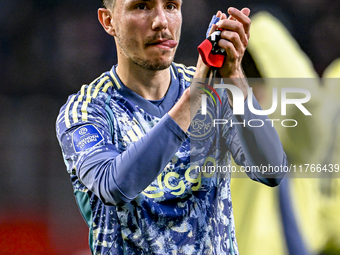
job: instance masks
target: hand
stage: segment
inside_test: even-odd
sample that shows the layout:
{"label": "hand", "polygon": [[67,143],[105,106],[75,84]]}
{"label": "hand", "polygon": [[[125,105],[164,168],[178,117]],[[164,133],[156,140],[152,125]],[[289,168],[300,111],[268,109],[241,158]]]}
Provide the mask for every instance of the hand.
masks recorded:
{"label": "hand", "polygon": [[[199,53],[199,55],[198,60],[196,66],[197,67],[196,72],[196,74],[198,70],[201,75],[199,78],[204,78],[207,76],[203,74],[208,74],[209,70],[210,72],[210,67],[209,67],[203,62],[202,57]],[[209,37],[215,30],[216,32],[217,28],[216,24],[212,24],[210,27],[210,29],[208,35]],[[221,19],[222,15],[222,13],[223,12],[219,11],[216,13],[216,17]],[[196,78],[198,78],[197,75]]]}
{"label": "hand", "polygon": [[247,8],[243,8],[241,11],[235,8],[228,8],[229,17],[227,18],[226,14],[222,13],[218,13],[218,15],[221,19],[212,29],[216,30],[220,28],[224,30],[221,34],[221,39],[218,44],[221,48],[225,49],[227,54],[224,65],[219,70],[220,75],[224,78],[239,78],[243,77],[243,74],[241,66],[241,62],[245,51],[247,46],[250,35],[250,27],[251,21],[249,18],[250,10]]}

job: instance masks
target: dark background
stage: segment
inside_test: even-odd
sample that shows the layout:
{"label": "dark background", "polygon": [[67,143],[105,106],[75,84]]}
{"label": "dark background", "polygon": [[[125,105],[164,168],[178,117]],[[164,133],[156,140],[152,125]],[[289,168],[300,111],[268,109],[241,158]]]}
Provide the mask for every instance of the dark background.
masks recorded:
{"label": "dark background", "polygon": [[[80,215],[73,197],[72,189],[55,134],[55,122],[59,109],[66,101],[68,95],[78,91],[82,84],[89,83],[117,62],[113,38],[106,34],[97,20],[96,10],[100,5],[100,1],[78,0],[64,1],[14,0],[8,1],[0,0],[0,174],[0,254],[70,254],[75,255],[88,254],[87,227]],[[183,22],[181,42],[175,60],[188,65],[195,65],[197,57],[196,48],[205,37],[206,28],[212,16],[218,10],[226,11],[227,7],[232,6],[239,8],[246,6],[251,8],[253,14],[261,10],[267,10],[279,19],[289,30],[312,61],[317,72],[321,75],[326,67],[335,59],[340,57],[340,0],[325,0],[235,1],[183,0]]]}

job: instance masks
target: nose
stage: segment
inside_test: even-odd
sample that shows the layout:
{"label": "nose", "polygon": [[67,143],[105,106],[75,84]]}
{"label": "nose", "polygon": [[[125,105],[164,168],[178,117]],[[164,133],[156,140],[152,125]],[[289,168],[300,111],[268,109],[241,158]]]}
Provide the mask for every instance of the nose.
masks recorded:
{"label": "nose", "polygon": [[168,23],[167,16],[165,12],[165,11],[162,6],[159,6],[154,9],[154,16],[152,24],[152,29],[158,31],[160,31],[167,28],[168,27]]}

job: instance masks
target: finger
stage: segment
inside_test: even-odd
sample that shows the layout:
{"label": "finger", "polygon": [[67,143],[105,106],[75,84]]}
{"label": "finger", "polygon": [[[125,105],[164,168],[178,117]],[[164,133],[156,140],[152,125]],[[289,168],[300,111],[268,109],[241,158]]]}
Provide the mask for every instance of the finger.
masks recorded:
{"label": "finger", "polygon": [[[249,8],[243,8],[241,11],[242,13],[248,17],[249,17],[250,13],[251,12]],[[251,21],[249,18],[249,23],[248,27],[245,27],[245,31],[247,35],[248,40],[250,37],[250,25]]]}
{"label": "finger", "polygon": [[248,8],[243,8],[241,11],[242,13],[248,17],[249,17],[250,13],[250,9]]}
{"label": "finger", "polygon": [[249,38],[250,27],[251,21],[249,17],[250,11],[248,8],[243,8],[242,11],[239,11],[238,9],[231,7],[228,9],[228,13],[235,18],[235,19],[243,24],[245,33],[246,33],[248,38]]}
{"label": "finger", "polygon": [[[222,20],[220,21],[216,24],[218,28],[220,28],[224,30],[227,30],[232,31],[238,33],[239,36],[244,46],[247,46],[248,44],[248,38],[246,33],[245,32],[243,24],[238,21],[231,20],[227,19],[228,20]],[[227,35],[223,31],[221,37],[225,39],[229,39],[230,38],[226,38],[222,35]]]}
{"label": "finger", "polygon": [[232,42],[227,40],[221,39],[220,41],[219,39],[218,45],[222,48],[226,50],[227,56],[229,60],[230,61],[234,61],[239,58],[240,55],[236,50]]}
{"label": "finger", "polygon": [[231,15],[229,15],[228,19],[231,20],[235,20],[233,21],[237,20]]}
{"label": "finger", "polygon": [[[216,29],[217,31],[217,27],[216,24],[213,24],[210,29],[209,33],[209,37]],[[221,18],[222,16],[222,12],[219,10],[216,14],[216,16],[217,18]]]}
{"label": "finger", "polygon": [[227,41],[231,42],[237,52],[242,52],[247,45],[244,45],[242,42],[240,37],[238,33],[233,31],[226,30],[222,32],[221,37],[222,38]]}
{"label": "finger", "polygon": [[215,24],[214,23],[211,27],[211,28],[209,32],[209,36],[215,31],[217,30],[217,25]]}

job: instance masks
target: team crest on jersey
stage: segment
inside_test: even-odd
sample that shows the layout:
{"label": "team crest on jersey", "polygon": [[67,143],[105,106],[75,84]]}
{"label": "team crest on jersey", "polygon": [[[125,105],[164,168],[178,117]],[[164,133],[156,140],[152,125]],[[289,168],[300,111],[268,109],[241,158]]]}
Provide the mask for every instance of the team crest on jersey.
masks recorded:
{"label": "team crest on jersey", "polygon": [[191,139],[198,140],[203,140],[209,138],[215,131],[215,129],[213,125],[215,117],[213,111],[208,107],[206,116],[201,114],[201,109],[199,110],[192,121],[188,132],[190,136]]}
{"label": "team crest on jersey", "polygon": [[84,125],[86,126],[82,126],[75,130],[72,136],[72,140],[75,151],[78,152],[83,151],[89,148],[93,147],[103,141],[103,137],[100,133],[98,129],[93,125]]}

